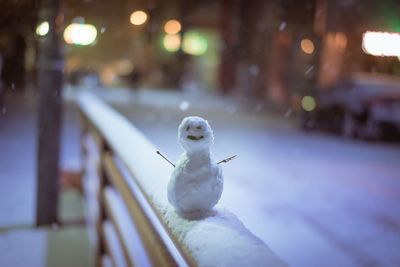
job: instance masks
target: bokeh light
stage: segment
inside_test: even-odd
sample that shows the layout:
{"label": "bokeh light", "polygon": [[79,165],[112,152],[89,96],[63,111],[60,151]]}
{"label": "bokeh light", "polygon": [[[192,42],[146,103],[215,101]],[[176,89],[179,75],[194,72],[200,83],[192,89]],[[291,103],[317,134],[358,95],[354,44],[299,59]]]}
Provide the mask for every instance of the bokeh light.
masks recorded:
{"label": "bokeh light", "polygon": [[170,20],[166,22],[164,26],[164,29],[167,34],[175,34],[179,33],[181,29],[181,25],[179,21],[175,20]]}
{"label": "bokeh light", "polygon": [[301,103],[302,108],[306,111],[313,111],[316,107],[316,101],[314,97],[310,96],[307,95],[302,98]]}
{"label": "bokeh light", "polygon": [[36,30],[36,34],[40,36],[45,36],[49,31],[49,23],[46,21],[45,21],[41,23],[37,26]]}
{"label": "bokeh light", "polygon": [[181,38],[179,34],[168,34],[164,36],[163,41],[163,45],[166,50],[170,52],[174,52],[178,51],[181,45]]}
{"label": "bokeh light", "polygon": [[311,54],[313,53],[315,48],[313,42],[309,39],[303,39],[301,42],[301,48],[303,52],[307,54]]}
{"label": "bokeh light", "polygon": [[199,33],[195,31],[190,31],[186,32],[183,38],[183,43],[182,48],[185,53],[192,55],[198,56],[202,55],[206,53],[208,47],[208,43],[206,38],[202,35]]}
{"label": "bokeh light", "polygon": [[69,44],[83,45],[87,45],[92,44],[95,40],[97,36],[97,32],[96,28],[92,25],[88,24],[78,24],[74,23],[69,25],[68,25],[64,31],[64,34],[63,34],[65,42]]}
{"label": "bokeh light", "polygon": [[111,67],[116,74],[121,76],[125,75],[129,75],[133,70],[134,69],[134,65],[130,60],[124,59],[119,59],[121,60],[117,60],[110,64]]}
{"label": "bokeh light", "polygon": [[400,56],[400,33],[378,32],[374,32],[368,31],[363,34],[362,48],[365,53],[370,54],[376,56]]}
{"label": "bokeh light", "polygon": [[345,49],[347,45],[347,38],[345,34],[341,32],[337,32],[339,33],[336,33],[335,37],[335,41],[338,47],[342,49]]}
{"label": "bokeh light", "polygon": [[148,16],[144,11],[140,10],[133,12],[130,17],[130,22],[134,25],[140,25],[144,24],[147,20]]}

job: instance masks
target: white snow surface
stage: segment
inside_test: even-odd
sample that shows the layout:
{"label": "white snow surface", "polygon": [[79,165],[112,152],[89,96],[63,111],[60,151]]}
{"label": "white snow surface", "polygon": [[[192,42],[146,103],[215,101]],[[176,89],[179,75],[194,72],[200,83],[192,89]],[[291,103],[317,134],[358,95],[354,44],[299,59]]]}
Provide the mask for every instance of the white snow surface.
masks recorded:
{"label": "white snow surface", "polygon": [[134,176],[139,186],[147,196],[156,212],[170,229],[175,239],[191,253],[198,266],[287,266],[284,262],[275,255],[266,244],[253,234],[229,211],[218,205],[214,209],[208,216],[184,218],[177,214],[168,202],[167,195],[167,187],[172,170],[170,165],[156,154],[156,149],[143,134],[138,131],[128,120],[93,95],[82,93],[77,97],[77,101],[83,111],[102,134],[111,148],[115,151]]}

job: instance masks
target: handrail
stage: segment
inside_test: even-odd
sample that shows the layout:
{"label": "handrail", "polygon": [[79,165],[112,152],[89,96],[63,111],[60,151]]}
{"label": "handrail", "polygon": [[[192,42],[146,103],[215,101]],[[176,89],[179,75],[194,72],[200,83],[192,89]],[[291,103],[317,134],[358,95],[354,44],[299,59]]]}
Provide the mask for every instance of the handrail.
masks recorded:
{"label": "handrail", "polygon": [[[244,266],[287,266],[264,243],[248,231],[238,219],[231,213],[218,207],[214,216],[197,220],[189,220],[179,217],[168,203],[166,195],[167,184],[171,170],[169,166],[159,159],[155,153],[156,149],[128,120],[94,96],[85,94],[80,96],[78,100],[82,118],[84,132],[82,140],[92,140],[98,149],[100,159],[94,169],[98,169],[98,177],[85,177],[89,179],[98,179],[100,186],[97,193],[100,213],[97,219],[97,232],[100,237],[99,241],[98,260],[99,266],[103,258],[111,249],[106,239],[101,238],[105,222],[111,223],[118,239],[128,266],[137,266],[138,257],[148,257],[147,261],[142,261],[154,266]],[[125,235],[135,238],[130,229],[135,229],[145,252],[140,255],[133,255],[132,247]],[[90,159],[92,152],[87,152],[86,158]],[[130,220],[126,220],[126,214],[130,215]]]}
{"label": "handrail", "polygon": [[142,267],[151,266],[150,262],[147,260],[148,258],[146,250],[141,242],[137,242],[140,240],[140,234],[138,230],[130,217],[129,212],[126,207],[126,206],[117,191],[110,186],[107,186],[104,191],[103,198],[106,209],[106,213],[111,220],[115,226],[118,236],[121,241],[123,251],[128,263],[128,266],[140,266]]}
{"label": "handrail", "polygon": [[[190,256],[186,255],[186,260],[181,256],[181,252],[170,242],[170,238],[163,228],[161,228],[158,220],[152,214],[153,212],[140,191],[135,184],[132,179],[127,179],[125,175],[128,173],[122,169],[123,165],[118,159],[112,157],[110,153],[104,154],[103,165],[108,176],[111,180],[115,187],[121,194],[131,214],[141,214],[133,219],[139,230],[142,234],[142,239],[153,262],[154,266],[170,266],[177,265],[182,266],[189,265],[186,261],[191,261]],[[164,246],[160,248],[160,244],[164,244]]]}

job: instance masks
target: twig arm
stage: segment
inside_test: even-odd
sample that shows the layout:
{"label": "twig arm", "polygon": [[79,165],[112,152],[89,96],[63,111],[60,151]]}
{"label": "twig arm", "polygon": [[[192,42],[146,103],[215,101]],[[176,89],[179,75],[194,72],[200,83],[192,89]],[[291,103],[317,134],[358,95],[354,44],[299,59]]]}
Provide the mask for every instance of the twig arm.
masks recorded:
{"label": "twig arm", "polygon": [[168,162],[174,167],[175,167],[175,164],[174,164],[169,160],[162,154],[161,153],[160,151],[156,151],[156,153],[166,160]]}
{"label": "twig arm", "polygon": [[237,155],[233,155],[235,156],[232,156],[228,158],[222,160],[217,163],[217,164],[226,163],[234,159]]}

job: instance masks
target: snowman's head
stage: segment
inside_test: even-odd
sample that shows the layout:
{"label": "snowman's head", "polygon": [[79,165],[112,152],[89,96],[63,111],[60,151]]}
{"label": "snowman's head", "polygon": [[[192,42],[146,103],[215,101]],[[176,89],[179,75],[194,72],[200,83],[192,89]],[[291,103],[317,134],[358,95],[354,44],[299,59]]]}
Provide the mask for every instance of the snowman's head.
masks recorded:
{"label": "snowman's head", "polygon": [[207,120],[200,117],[192,116],[184,118],[182,122],[179,127],[178,133],[178,137],[181,144],[184,149],[188,152],[194,152],[209,149],[210,145],[212,144],[214,139],[212,130]]}

